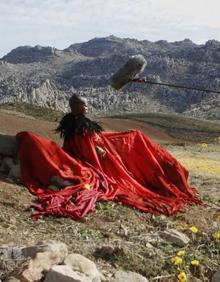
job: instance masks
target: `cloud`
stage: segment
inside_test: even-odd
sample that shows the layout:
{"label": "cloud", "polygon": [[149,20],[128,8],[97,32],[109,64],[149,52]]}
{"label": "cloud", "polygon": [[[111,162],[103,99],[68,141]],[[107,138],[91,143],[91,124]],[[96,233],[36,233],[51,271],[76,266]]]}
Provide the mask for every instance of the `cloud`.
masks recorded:
{"label": "cloud", "polygon": [[185,38],[189,38],[195,41],[208,40],[212,34],[212,38],[220,39],[220,35],[218,29],[220,29],[220,18],[218,14],[220,9],[220,4],[219,0],[185,0],[183,1],[175,0],[85,0],[0,0],[0,7],[1,14],[0,21],[0,32],[1,38],[4,38],[0,48],[0,56],[11,49],[20,45],[33,44],[50,45],[60,48],[64,48],[75,42],[81,42],[96,37],[106,36],[112,34],[123,37],[129,37],[141,39],[155,40],[166,39],[170,41],[180,40]]}

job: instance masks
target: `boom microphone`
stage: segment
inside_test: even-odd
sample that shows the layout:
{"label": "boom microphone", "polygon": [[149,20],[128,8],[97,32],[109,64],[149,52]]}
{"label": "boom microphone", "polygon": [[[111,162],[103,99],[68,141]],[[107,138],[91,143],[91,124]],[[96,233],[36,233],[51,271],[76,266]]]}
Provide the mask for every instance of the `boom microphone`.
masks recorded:
{"label": "boom microphone", "polygon": [[133,55],[123,67],[119,69],[117,73],[113,75],[113,76],[111,79],[111,85],[114,89],[118,90],[120,89],[135,78],[135,77],[143,71],[147,63],[145,59],[142,55],[135,55],[134,57]]}
{"label": "boom microphone", "polygon": [[183,89],[200,91],[210,93],[216,93],[220,94],[220,91],[209,89],[205,89],[197,87],[193,87],[181,85],[175,85],[177,84],[159,82],[153,81],[149,79],[143,78],[138,78],[137,76],[143,71],[147,64],[146,60],[145,59],[142,55],[136,55],[131,57],[123,67],[119,69],[117,73],[112,76],[111,81],[111,85],[114,89],[118,90],[122,88],[127,84],[130,82],[143,83],[154,85],[164,86],[178,88]]}

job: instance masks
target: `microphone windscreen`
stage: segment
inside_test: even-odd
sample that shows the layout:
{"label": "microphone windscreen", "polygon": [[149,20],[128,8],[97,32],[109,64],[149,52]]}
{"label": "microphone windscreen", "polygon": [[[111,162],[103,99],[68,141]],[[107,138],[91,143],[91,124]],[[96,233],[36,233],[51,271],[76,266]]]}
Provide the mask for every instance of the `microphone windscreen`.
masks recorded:
{"label": "microphone windscreen", "polygon": [[144,70],[145,67],[147,63],[145,59],[142,55],[134,55],[136,56],[132,56],[123,67],[118,70],[117,73],[112,76],[111,81],[111,85],[114,89],[118,90],[120,89],[128,83]]}

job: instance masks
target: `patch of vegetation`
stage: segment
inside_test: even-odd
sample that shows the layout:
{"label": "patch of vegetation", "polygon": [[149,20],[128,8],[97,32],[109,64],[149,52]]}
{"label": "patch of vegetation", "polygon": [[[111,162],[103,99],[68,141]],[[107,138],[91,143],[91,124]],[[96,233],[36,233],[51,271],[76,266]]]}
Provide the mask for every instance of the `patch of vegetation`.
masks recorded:
{"label": "patch of vegetation", "polygon": [[58,111],[48,108],[37,106],[32,105],[27,103],[5,103],[7,104],[2,104],[0,105],[0,109],[2,109],[12,111],[20,112],[30,116],[34,117],[38,119],[53,121],[57,121],[58,120],[62,117],[63,113],[59,111]]}
{"label": "patch of vegetation", "polygon": [[[179,137],[183,134],[183,140],[189,140],[198,141],[199,144],[190,144],[183,146],[168,146],[169,150],[193,172],[191,176],[192,186],[198,188],[202,191],[201,198],[208,207],[192,205],[185,208],[184,212],[168,217],[145,214],[119,203],[111,202],[99,202],[96,206],[97,211],[89,215],[80,221],[75,221],[65,218],[44,217],[34,223],[30,217],[33,212],[30,207],[31,203],[34,199],[23,186],[15,186],[6,182],[1,182],[0,220],[1,226],[0,230],[1,244],[13,242],[17,245],[26,245],[41,240],[59,240],[67,243],[70,252],[76,252],[89,257],[102,267],[104,263],[109,272],[113,272],[113,268],[118,267],[140,273],[152,281],[171,282],[177,281],[177,277],[181,271],[185,272],[188,278],[196,277],[205,281],[211,281],[211,277],[219,267],[220,234],[219,193],[218,189],[219,183],[219,177],[217,177],[220,145],[220,132],[218,124],[194,119],[190,119],[176,115],[154,114],[148,114],[141,116],[142,121],[164,128],[168,132],[175,129]],[[191,240],[189,244],[181,250],[186,251],[181,264],[175,265],[172,258],[177,256],[179,249],[159,237],[159,231],[170,228],[174,228],[187,234]],[[24,113],[38,118],[52,121],[60,117],[62,113],[25,104],[15,105],[0,105],[0,108]],[[0,259],[0,267],[4,270],[5,276],[8,271],[8,265],[3,265]],[[199,229],[198,233],[192,234],[189,230],[194,225]],[[212,129],[216,136],[215,143],[211,144],[205,143],[212,140]],[[95,251],[97,247],[107,245],[107,249],[103,250]],[[199,265],[191,265],[195,259]],[[206,135],[207,141],[201,138]],[[120,118],[128,118],[127,115]],[[214,174],[210,174],[211,169]]]}
{"label": "patch of vegetation", "polygon": [[102,239],[103,237],[100,231],[99,230],[95,230],[82,223],[79,227],[78,233],[80,234],[82,239],[87,240],[88,238],[92,239],[96,241]]}
{"label": "patch of vegetation", "polygon": [[209,194],[206,194],[204,193],[201,198],[204,203],[209,204],[213,204],[217,206],[220,206],[220,199],[211,197]]}
{"label": "patch of vegetation", "polygon": [[[130,119],[147,123],[154,126],[159,127],[163,129],[171,136],[182,141],[203,142],[211,143],[216,141],[220,136],[220,123],[215,122],[211,121],[193,118],[189,118],[179,114],[171,113],[148,113],[142,114],[137,113],[135,114],[125,114],[113,116],[111,117],[115,118]],[[63,116],[62,112],[51,109],[33,105],[26,103],[8,103],[0,105],[0,109],[19,112],[23,113],[26,115],[32,116],[38,119],[50,121],[58,121]]]}
{"label": "patch of vegetation", "polygon": [[[213,238],[213,235],[211,231],[207,232],[201,231],[197,231],[198,229],[194,226],[196,233],[188,234],[191,239],[189,245],[173,254],[172,258],[167,261],[167,268],[170,269],[170,272],[176,274],[176,276],[182,272],[189,277],[196,277],[200,279],[204,279],[204,281],[211,281],[212,273],[218,269],[218,263],[216,263],[219,259],[219,240]],[[179,281],[185,281],[184,279]]]}
{"label": "patch of vegetation", "polygon": [[165,265],[165,261],[161,260],[158,256],[154,256],[153,259],[151,257],[150,259],[145,256],[145,254],[141,255],[132,251],[127,248],[123,247],[116,247],[114,248],[106,246],[106,247],[97,248],[95,252],[94,253],[95,258],[98,259],[102,259],[113,265],[115,267],[119,267],[125,269],[128,271],[136,272],[149,278],[149,277],[153,277],[157,275],[164,267],[163,266]]}
{"label": "patch of vegetation", "polygon": [[107,215],[112,214],[113,212],[113,211],[115,204],[114,202],[98,202],[96,206],[96,209],[101,212]]}
{"label": "patch of vegetation", "polygon": [[184,141],[203,142],[213,142],[216,138],[220,136],[220,123],[199,119],[193,118],[189,118],[179,114],[169,113],[170,114],[164,113],[147,113],[143,114],[126,114],[114,116],[112,117],[117,118],[125,118],[143,122],[165,129],[169,135],[175,138],[180,139]]}

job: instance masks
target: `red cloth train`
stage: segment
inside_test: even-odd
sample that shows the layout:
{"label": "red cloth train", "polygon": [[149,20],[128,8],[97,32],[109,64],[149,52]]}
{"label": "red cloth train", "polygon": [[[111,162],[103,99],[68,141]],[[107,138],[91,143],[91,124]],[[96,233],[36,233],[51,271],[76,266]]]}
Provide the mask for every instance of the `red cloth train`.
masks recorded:
{"label": "red cloth train", "polygon": [[[188,173],[186,169],[172,156],[165,149],[149,140],[141,131],[129,131],[120,133],[104,132],[92,134],[76,135],[64,141],[63,149],[55,143],[33,134],[29,132],[19,132],[16,137],[20,145],[19,151],[21,166],[21,178],[22,182],[38,199],[38,203],[34,206],[37,212],[33,217],[35,219],[42,215],[51,215],[69,217],[75,219],[79,219],[95,209],[96,201],[106,200],[121,202],[147,213],[170,215],[180,210],[188,203],[193,202],[199,204],[202,202],[197,198],[198,193],[194,188],[190,187],[187,181]],[[74,184],[64,188],[59,191],[54,191],[48,188],[50,181],[53,176],[58,176],[63,179],[69,180]],[[96,145],[106,149],[106,153],[105,157],[101,157],[97,154]]]}

